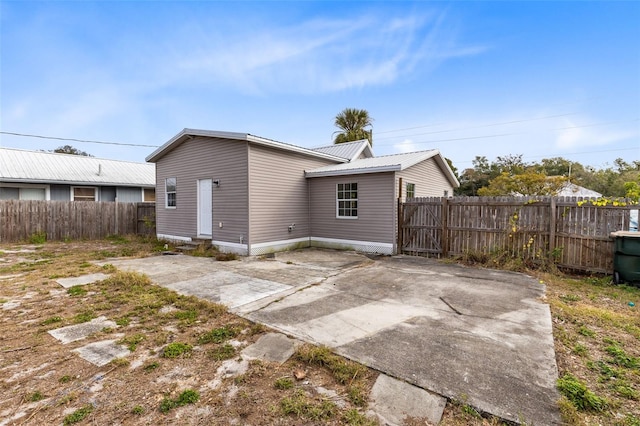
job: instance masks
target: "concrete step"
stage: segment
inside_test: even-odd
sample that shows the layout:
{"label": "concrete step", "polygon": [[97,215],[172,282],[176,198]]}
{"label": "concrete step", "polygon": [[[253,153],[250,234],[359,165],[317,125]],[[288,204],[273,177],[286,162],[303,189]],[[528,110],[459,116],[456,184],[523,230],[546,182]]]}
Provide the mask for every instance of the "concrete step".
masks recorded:
{"label": "concrete step", "polygon": [[191,241],[186,241],[182,242],[182,245],[176,247],[177,250],[183,251],[190,251],[200,247],[207,249],[211,247],[211,240],[199,239],[194,239]]}

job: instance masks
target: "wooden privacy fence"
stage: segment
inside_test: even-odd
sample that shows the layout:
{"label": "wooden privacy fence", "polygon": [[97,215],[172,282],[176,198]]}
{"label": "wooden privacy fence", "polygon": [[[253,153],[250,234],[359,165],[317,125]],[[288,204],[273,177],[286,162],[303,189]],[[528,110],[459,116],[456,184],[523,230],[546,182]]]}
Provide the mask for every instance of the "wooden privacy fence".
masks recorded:
{"label": "wooden privacy fence", "polygon": [[133,234],[150,235],[155,234],[155,203],[80,202],[62,201],[0,200],[0,242],[9,242],[24,241],[35,235],[46,235],[47,240],[102,239],[109,235],[120,235]]}
{"label": "wooden privacy fence", "polygon": [[416,198],[398,202],[398,252],[407,254],[446,257],[469,253],[487,253],[506,252],[512,256],[535,262],[549,260],[562,267],[593,272],[611,272],[613,268],[613,243],[609,233],[620,230],[629,230],[630,210],[638,209],[638,205],[595,205],[587,199],[572,197],[456,197],[452,198]]}

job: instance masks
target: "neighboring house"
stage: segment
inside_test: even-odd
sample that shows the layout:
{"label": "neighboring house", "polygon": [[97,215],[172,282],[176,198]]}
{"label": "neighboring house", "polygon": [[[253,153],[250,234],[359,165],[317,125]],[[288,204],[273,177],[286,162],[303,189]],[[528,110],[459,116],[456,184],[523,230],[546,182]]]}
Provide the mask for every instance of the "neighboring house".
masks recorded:
{"label": "neighboring house", "polygon": [[602,194],[575,184],[568,182],[563,186],[563,188],[558,192],[557,196],[574,197],[579,197],[598,198],[602,197]]}
{"label": "neighboring house", "polygon": [[155,163],[157,184],[156,227],[159,238],[188,241],[199,239],[211,240],[222,251],[253,255],[300,247],[317,246],[354,249],[362,251],[391,254],[396,252],[396,201],[398,197],[449,196],[459,184],[455,176],[438,150],[375,157],[367,140],[313,149],[287,144],[248,134],[185,129],[147,157],[147,161]]}
{"label": "neighboring house", "polygon": [[90,201],[109,201],[128,202],[155,201],[155,168],[152,164],[120,161],[84,156],[7,148],[0,148],[0,200],[14,199],[29,200]]}

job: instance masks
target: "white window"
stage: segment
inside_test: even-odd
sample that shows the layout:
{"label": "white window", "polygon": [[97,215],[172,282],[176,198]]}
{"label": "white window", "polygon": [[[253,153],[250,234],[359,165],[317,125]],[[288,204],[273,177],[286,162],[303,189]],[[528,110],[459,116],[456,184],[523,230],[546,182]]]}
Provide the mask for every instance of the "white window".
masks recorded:
{"label": "white window", "polygon": [[358,215],[358,194],[357,183],[341,183],[337,185],[337,195],[336,200],[337,218],[342,218],[357,219]]}
{"label": "white window", "polygon": [[165,208],[176,208],[177,204],[177,178],[174,177],[170,178],[166,178],[165,183]]}
{"label": "white window", "polygon": [[97,201],[97,187],[71,187],[71,201],[89,201],[93,202]]}
{"label": "white window", "polygon": [[9,184],[0,183],[0,200],[9,200],[13,199],[20,200],[50,200],[50,189],[49,185],[16,184],[11,184],[8,186],[4,186]]}
{"label": "white window", "polygon": [[406,186],[406,198],[414,198],[415,196],[415,184],[413,183],[407,183]]}
{"label": "white window", "polygon": [[444,196],[445,198],[449,196],[449,192],[448,190],[444,190]]}

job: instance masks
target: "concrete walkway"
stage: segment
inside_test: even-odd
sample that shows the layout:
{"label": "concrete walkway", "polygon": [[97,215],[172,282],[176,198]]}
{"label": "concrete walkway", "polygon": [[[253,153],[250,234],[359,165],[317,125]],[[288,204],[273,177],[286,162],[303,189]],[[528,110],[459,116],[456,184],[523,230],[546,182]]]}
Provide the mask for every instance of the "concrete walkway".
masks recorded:
{"label": "concrete walkway", "polygon": [[332,347],[337,352],[401,380],[445,397],[464,401],[477,409],[510,421],[550,425],[560,423],[556,401],[559,396],[555,388],[557,376],[549,307],[540,301],[545,286],[522,274],[468,268],[415,257],[384,257],[373,260],[356,253],[325,250],[301,250],[278,254],[271,259],[250,258],[231,262],[216,262],[210,259],[181,256],[160,256],[144,259],[108,261],[118,268],[146,273],[157,283],[185,294],[191,294],[228,305],[236,313],[303,340]]}

